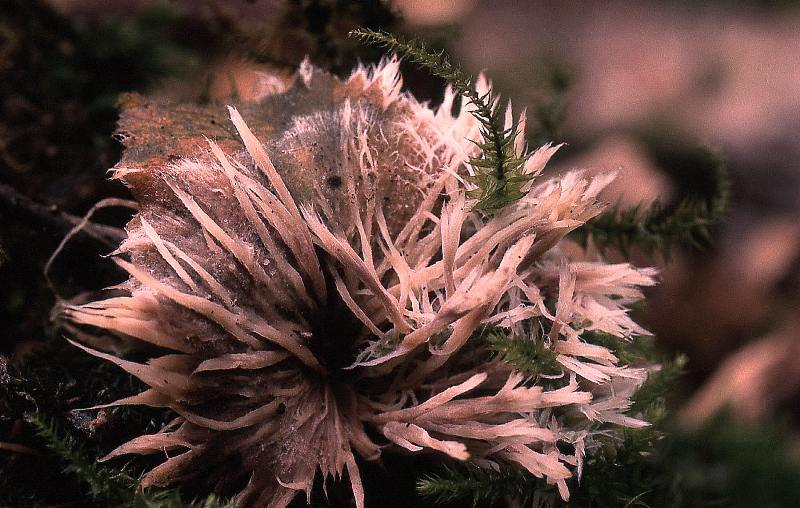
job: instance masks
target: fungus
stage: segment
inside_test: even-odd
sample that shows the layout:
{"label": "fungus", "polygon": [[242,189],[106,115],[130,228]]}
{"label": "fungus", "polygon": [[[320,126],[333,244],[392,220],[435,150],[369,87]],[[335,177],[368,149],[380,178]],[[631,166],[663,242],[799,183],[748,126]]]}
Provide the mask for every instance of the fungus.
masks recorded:
{"label": "fungus", "polygon": [[[647,371],[621,366],[611,350],[581,340],[584,330],[605,332],[621,339],[646,332],[628,317],[626,306],[642,297],[640,287],[653,284],[654,271],[567,255],[565,235],[602,211],[597,195],[612,177],[586,178],[579,172],[525,184],[520,200],[488,216],[472,209],[469,157],[475,154],[480,125],[464,106],[453,113],[454,92],[448,88],[437,110],[403,92],[396,58],[372,68],[359,67],[343,82],[305,64],[290,89],[229,110],[227,126],[213,104],[189,123],[184,106],[145,104],[133,97],[122,122],[132,134],[125,157],[112,174],[131,188],[140,207],[113,259],[130,277],[118,287],[126,294],[66,308],[64,314],[78,338],[75,345],[126,370],[149,386],[144,392],[112,403],[169,408],[177,417],[160,432],[135,438],[109,453],[104,460],[127,454],[168,454],[168,458],[142,478],[142,487],[167,485],[199,477],[212,484],[243,485],[237,505],[284,507],[301,491],[310,499],[315,476],[339,479],[347,472],[357,507],[365,506],[357,459],[371,461],[386,453],[432,453],[484,467],[518,466],[556,486],[564,500],[569,496],[566,480],[579,474],[592,421],[636,427],[646,423],[624,413]],[[540,344],[551,351],[561,371],[559,379],[530,378],[490,354],[475,338],[488,326]],[[537,176],[558,147],[545,145],[525,162],[524,173]],[[125,346],[108,353],[92,343],[96,333],[111,333]],[[154,119],[169,129],[155,138],[143,134]],[[149,356],[144,363],[127,359],[123,352],[138,348]],[[515,143],[519,152],[525,147],[520,133]]]}

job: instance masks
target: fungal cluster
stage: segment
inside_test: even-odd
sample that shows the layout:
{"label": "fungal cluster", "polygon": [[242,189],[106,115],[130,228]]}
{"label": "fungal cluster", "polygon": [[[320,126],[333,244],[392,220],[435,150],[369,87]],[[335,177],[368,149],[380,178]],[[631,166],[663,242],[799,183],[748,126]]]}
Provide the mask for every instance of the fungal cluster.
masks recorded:
{"label": "fungal cluster", "polygon": [[[120,127],[126,132],[127,152],[112,174],[131,188],[140,207],[113,259],[130,277],[107,299],[69,307],[63,312],[78,346],[119,366],[149,386],[143,393],[112,403],[169,408],[177,417],[157,433],[135,438],[109,453],[107,459],[126,454],[166,454],[167,458],[143,477],[144,488],[200,479],[212,485],[241,485],[237,505],[284,507],[302,491],[310,498],[315,478],[349,478],[357,507],[365,506],[359,464],[387,453],[432,453],[485,468],[519,467],[555,486],[564,500],[569,498],[567,479],[578,475],[598,423],[637,427],[647,423],[624,413],[647,371],[620,365],[612,350],[581,340],[586,331],[604,332],[620,339],[646,332],[627,316],[627,306],[643,297],[640,287],[653,284],[654,271],[592,258],[564,237],[603,210],[596,196],[612,177],[589,178],[578,172],[527,182],[520,200],[489,216],[472,210],[469,158],[474,155],[481,125],[448,89],[442,105],[434,109],[402,91],[396,58],[372,68],[360,67],[341,81],[305,63],[287,89],[232,108],[160,104],[131,96]],[[547,378],[526,376],[487,352],[478,337],[488,328],[544,344],[554,356],[561,372]],[[537,176],[558,147],[545,145],[525,163],[524,173]],[[519,134],[515,148],[522,154],[525,142]]]}

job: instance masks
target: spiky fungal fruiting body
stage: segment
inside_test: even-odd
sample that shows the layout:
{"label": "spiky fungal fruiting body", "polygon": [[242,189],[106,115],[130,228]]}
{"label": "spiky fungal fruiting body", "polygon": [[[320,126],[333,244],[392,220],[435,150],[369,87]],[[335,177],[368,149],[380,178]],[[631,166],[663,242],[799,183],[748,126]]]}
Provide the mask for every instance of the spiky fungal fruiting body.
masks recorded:
{"label": "spiky fungal fruiting body", "polygon": [[[610,178],[585,179],[579,172],[541,183],[528,181],[519,200],[488,216],[472,210],[469,157],[474,157],[481,126],[465,108],[453,114],[454,92],[447,90],[443,105],[434,110],[402,92],[396,59],[372,69],[358,68],[343,82],[305,64],[288,90],[226,112],[223,107],[156,103],[130,97],[120,125],[128,148],[113,174],[131,188],[140,206],[114,259],[131,277],[117,288],[125,294],[66,309],[65,315],[86,351],[115,363],[147,384],[150,389],[114,404],[140,404],[170,408],[177,418],[159,433],[128,441],[108,455],[166,453],[170,457],[143,477],[143,487],[176,483],[199,476],[218,484],[243,483],[238,505],[284,507],[302,490],[309,495],[316,475],[339,478],[347,471],[357,506],[365,504],[356,456],[368,461],[395,451],[438,453],[482,467],[516,466],[557,485],[562,498],[568,498],[567,479],[578,474],[594,421],[636,427],[645,423],[623,414],[645,371],[619,366],[611,350],[581,341],[583,330],[598,330],[621,338],[644,332],[626,315],[626,305],[642,297],[639,286],[653,284],[652,270],[568,258],[560,245],[566,235],[602,210],[595,197]],[[562,374],[549,390],[490,355],[475,339],[488,326],[542,344],[552,353]],[[524,174],[536,176],[557,147],[544,146],[525,162]],[[117,338],[110,352],[99,352],[98,330]],[[124,359],[132,349],[150,359],[142,363]],[[559,442],[571,443],[570,454],[559,450]],[[522,154],[525,142],[518,136],[515,149]]]}

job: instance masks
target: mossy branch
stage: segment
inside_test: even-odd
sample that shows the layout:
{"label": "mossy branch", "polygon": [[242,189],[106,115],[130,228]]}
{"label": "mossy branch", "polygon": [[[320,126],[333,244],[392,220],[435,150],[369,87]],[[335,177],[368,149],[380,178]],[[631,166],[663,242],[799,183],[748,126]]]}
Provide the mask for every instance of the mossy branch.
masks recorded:
{"label": "mossy branch", "polygon": [[468,193],[468,197],[478,200],[474,209],[485,212],[495,212],[520,199],[523,195],[521,190],[524,184],[534,178],[524,172],[524,164],[531,154],[526,152],[518,156],[515,149],[515,141],[519,133],[518,123],[514,123],[505,129],[504,108],[500,107],[498,98],[492,90],[482,94],[477,89],[476,80],[458,65],[452,63],[444,51],[433,51],[421,41],[414,39],[408,40],[386,33],[365,29],[353,30],[350,35],[364,42],[385,48],[396,53],[446,81],[473,106],[471,113],[480,123],[482,142],[476,143],[481,151],[479,156],[470,158],[469,163],[476,173],[468,179],[477,187]]}
{"label": "mossy branch", "polygon": [[93,501],[99,506],[112,506],[124,508],[224,508],[233,507],[231,503],[222,502],[213,494],[202,500],[184,501],[179,490],[173,489],[143,492],[136,489],[140,479],[126,471],[99,465],[94,459],[74,437],[67,433],[62,433],[54,421],[46,418],[38,413],[28,416],[27,420],[48,448],[56,454],[64,463],[64,472],[73,476],[88,487],[88,493]]}
{"label": "mossy branch", "polygon": [[547,486],[544,482],[517,468],[503,468],[498,471],[468,465],[461,467],[445,467],[441,473],[428,475],[420,479],[417,484],[418,493],[438,504],[458,502],[466,502],[475,507],[482,507],[500,505],[509,499],[516,499],[523,500],[522,505],[533,496],[536,491]]}
{"label": "mossy branch", "polygon": [[120,504],[129,496],[128,492],[131,485],[135,485],[135,479],[123,472],[112,472],[105,468],[100,467],[71,435],[61,433],[54,421],[45,418],[38,414],[33,414],[26,419],[33,427],[38,435],[45,443],[48,448],[61,458],[65,464],[64,472],[73,475],[89,488],[92,499]]}
{"label": "mossy branch", "polygon": [[634,245],[650,255],[658,251],[668,257],[674,244],[684,244],[701,250],[708,243],[712,226],[721,220],[728,207],[730,196],[730,183],[723,161],[711,151],[703,149],[701,153],[703,160],[698,162],[704,167],[698,167],[697,171],[708,171],[714,190],[708,198],[689,197],[670,207],[663,205],[660,201],[656,201],[648,207],[637,206],[623,210],[618,204],[575,231],[572,237],[584,244],[591,237],[595,245],[602,249],[615,248],[626,254]]}
{"label": "mossy branch", "polygon": [[516,370],[532,378],[542,375],[557,375],[561,370],[560,364],[556,360],[556,354],[552,352],[542,340],[514,336],[502,329],[491,327],[484,330],[479,337],[485,344],[487,349],[495,353],[505,362],[509,364]]}
{"label": "mossy branch", "polygon": [[[646,419],[652,423],[658,423],[664,416],[662,409],[667,398],[674,389],[686,372],[686,366],[689,360],[684,354],[679,354],[673,359],[662,363],[659,370],[650,374],[645,382],[634,394],[631,399],[633,403],[630,411],[645,413]],[[648,411],[652,413],[647,415]]]}

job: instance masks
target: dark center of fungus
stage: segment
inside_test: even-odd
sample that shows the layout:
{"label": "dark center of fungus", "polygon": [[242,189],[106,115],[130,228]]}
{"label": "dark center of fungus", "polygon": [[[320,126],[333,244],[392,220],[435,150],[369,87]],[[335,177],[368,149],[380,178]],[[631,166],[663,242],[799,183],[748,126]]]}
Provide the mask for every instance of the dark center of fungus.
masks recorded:
{"label": "dark center of fungus", "polygon": [[338,378],[346,374],[344,368],[350,366],[355,361],[357,354],[357,342],[364,332],[364,326],[350,310],[342,299],[330,274],[326,270],[325,275],[327,290],[327,300],[319,305],[309,323],[311,328],[311,336],[309,342],[309,348],[323,367],[328,371],[328,375],[333,378]]}

